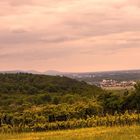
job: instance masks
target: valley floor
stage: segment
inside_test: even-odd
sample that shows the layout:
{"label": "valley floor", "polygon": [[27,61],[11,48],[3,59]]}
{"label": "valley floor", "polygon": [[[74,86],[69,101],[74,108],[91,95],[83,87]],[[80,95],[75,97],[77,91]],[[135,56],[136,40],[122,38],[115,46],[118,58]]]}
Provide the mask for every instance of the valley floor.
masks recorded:
{"label": "valley floor", "polygon": [[140,126],[125,126],[123,127],[104,127],[88,128],[72,130],[54,131],[46,132],[34,133],[30,133],[12,134],[0,134],[0,140],[140,140]]}

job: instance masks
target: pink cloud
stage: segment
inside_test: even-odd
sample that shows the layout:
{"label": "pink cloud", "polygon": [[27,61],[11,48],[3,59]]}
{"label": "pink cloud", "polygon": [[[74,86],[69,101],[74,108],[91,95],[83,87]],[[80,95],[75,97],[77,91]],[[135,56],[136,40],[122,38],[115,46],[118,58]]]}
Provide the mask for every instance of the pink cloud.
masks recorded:
{"label": "pink cloud", "polygon": [[[26,69],[38,69],[40,70],[53,69],[65,71],[83,71],[115,69],[134,68],[140,64],[139,62],[132,63],[136,58],[140,59],[138,54],[140,43],[140,27],[139,29],[140,21],[140,2],[137,0],[129,1],[131,0],[108,0],[106,1],[100,0],[41,0],[0,0],[0,48],[3,52],[0,52],[0,68],[7,69],[19,68]],[[133,52],[134,56],[130,58],[128,54]],[[11,60],[10,65],[6,64]],[[129,61],[127,66],[125,61]],[[120,63],[118,62],[123,59]]]}

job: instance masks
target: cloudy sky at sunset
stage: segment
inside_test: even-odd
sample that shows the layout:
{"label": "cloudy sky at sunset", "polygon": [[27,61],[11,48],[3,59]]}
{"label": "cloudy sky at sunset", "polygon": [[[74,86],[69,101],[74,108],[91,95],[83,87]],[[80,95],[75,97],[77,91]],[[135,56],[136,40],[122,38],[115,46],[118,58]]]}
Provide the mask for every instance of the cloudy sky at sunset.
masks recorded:
{"label": "cloudy sky at sunset", "polygon": [[0,0],[0,70],[13,70],[17,69],[24,70],[35,70],[42,71],[51,70],[79,72],[90,71],[118,70],[131,69],[140,69],[140,0]]}

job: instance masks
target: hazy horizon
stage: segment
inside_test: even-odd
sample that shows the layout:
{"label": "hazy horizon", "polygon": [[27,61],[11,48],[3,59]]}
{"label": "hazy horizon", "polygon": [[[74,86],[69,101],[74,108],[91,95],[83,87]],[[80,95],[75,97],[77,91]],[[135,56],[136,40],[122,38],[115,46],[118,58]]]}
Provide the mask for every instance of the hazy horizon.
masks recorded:
{"label": "hazy horizon", "polygon": [[31,70],[42,71],[53,70],[65,72],[87,72],[108,71],[140,69],[140,4],[139,0],[98,0],[21,0],[1,0],[0,3],[0,65],[0,71],[21,70]]}
{"label": "hazy horizon", "polygon": [[24,70],[20,69],[12,69],[10,70],[0,70],[0,72],[17,72],[15,71],[19,72],[17,71],[24,72],[33,72],[46,73],[46,72],[50,73],[53,72],[51,73],[55,72],[58,73],[56,72],[60,73],[58,72],[63,73],[91,73],[94,72],[92,73],[96,72],[94,73],[99,72],[112,72],[127,71],[140,71],[140,69],[126,69],[114,70],[110,70],[96,71],[66,71],[52,70],[38,71],[39,70],[28,69]]}

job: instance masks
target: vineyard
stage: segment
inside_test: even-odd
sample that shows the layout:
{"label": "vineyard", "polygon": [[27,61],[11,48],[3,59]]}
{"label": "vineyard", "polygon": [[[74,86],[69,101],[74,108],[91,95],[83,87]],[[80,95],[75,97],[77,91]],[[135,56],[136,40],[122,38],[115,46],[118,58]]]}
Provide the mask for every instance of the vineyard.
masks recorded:
{"label": "vineyard", "polygon": [[140,123],[140,114],[134,113],[129,114],[127,110],[124,114],[119,114],[115,113],[114,115],[110,115],[106,114],[106,116],[96,116],[90,117],[86,119],[78,119],[80,120],[75,119],[66,121],[61,121],[51,122],[51,123],[46,120],[42,117],[26,119],[25,120],[19,119],[20,120],[14,119],[13,118],[12,123],[10,122],[8,122],[8,117],[7,119],[7,123],[4,117],[1,120],[1,125],[0,130],[2,133],[13,132],[29,132],[34,131],[34,132],[38,131],[55,130],[72,129],[90,127],[99,127],[104,126],[109,127],[120,126],[124,126],[139,125]]}

